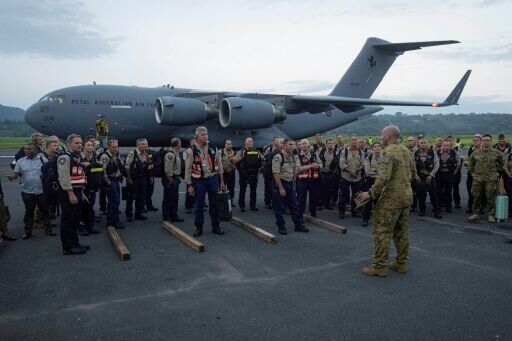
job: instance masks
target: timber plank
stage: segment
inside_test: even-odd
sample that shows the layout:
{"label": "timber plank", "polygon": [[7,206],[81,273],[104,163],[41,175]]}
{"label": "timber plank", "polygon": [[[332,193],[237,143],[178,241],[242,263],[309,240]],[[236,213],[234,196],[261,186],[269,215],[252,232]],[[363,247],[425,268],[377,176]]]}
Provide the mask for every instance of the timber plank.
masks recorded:
{"label": "timber plank", "polygon": [[267,242],[273,244],[273,243],[277,243],[277,237],[272,234],[258,227],[239,218],[233,216],[231,220],[232,223],[253,234]]}
{"label": "timber plank", "polygon": [[125,261],[130,259],[130,253],[126,246],[119,235],[116,229],[112,226],[108,226],[108,233],[114,247],[119,256],[122,261]]}
{"label": "timber plank", "polygon": [[194,250],[198,252],[205,252],[205,245],[201,242],[183,231],[176,226],[164,220],[163,224],[163,228],[166,230],[176,238]]}
{"label": "timber plank", "polygon": [[306,221],[311,223],[315,225],[332,231],[338,233],[342,234],[346,234],[347,232],[347,228],[343,226],[335,224],[325,220],[313,217],[309,215],[304,214],[303,216]]}

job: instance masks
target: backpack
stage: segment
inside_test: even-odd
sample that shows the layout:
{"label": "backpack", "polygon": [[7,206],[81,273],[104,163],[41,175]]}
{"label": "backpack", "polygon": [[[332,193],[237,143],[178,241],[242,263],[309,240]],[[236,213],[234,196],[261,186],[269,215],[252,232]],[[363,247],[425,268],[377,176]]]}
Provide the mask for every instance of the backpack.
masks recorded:
{"label": "backpack", "polygon": [[263,171],[263,175],[267,177],[272,177],[272,161],[273,157],[279,153],[281,152],[277,149],[276,150],[267,152],[264,156],[264,162]]}
{"label": "backpack", "polygon": [[181,153],[180,151],[178,155],[179,157],[181,162],[180,165],[181,165],[180,170],[180,177],[183,179],[185,179],[185,161],[183,157],[183,150]]}
{"label": "backpack", "polygon": [[21,147],[16,153],[14,157],[14,160],[10,163],[10,167],[13,171],[15,168],[16,162],[20,159],[24,157],[25,157],[24,147]]}
{"label": "backpack", "polygon": [[153,162],[152,176],[159,178],[163,177],[165,173],[165,155],[166,155],[168,151],[166,149],[162,147],[159,151],[152,154],[152,164]]}
{"label": "backpack", "polygon": [[41,169],[41,177],[43,189],[43,193],[49,198],[57,196],[60,186],[58,180],[57,161],[58,157],[55,157],[42,164]]}

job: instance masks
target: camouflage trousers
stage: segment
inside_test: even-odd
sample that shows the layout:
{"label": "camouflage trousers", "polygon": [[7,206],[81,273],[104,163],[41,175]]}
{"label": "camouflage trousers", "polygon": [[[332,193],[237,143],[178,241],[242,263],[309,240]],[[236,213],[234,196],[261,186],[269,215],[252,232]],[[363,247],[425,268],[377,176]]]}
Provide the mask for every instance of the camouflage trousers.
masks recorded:
{"label": "camouflage trousers", "polygon": [[497,193],[497,181],[487,181],[477,180],[473,179],[471,191],[473,197],[473,201],[472,212],[478,215],[483,208],[482,199],[485,198],[486,210],[489,215],[494,215],[495,211],[495,200]]}
{"label": "camouflage trousers", "polygon": [[394,209],[386,209],[377,204],[373,214],[373,224],[372,222],[374,247],[373,267],[378,268],[382,268],[386,266],[388,261],[391,239],[394,241],[397,253],[396,261],[400,264],[406,264],[408,260],[409,242],[409,213],[410,207]]}

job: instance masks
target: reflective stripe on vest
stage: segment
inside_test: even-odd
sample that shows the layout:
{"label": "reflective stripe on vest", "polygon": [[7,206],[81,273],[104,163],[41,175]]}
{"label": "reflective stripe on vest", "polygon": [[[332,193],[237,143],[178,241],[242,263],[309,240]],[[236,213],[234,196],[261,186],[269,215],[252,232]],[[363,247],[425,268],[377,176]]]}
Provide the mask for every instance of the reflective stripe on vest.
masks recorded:
{"label": "reflective stripe on vest", "polygon": [[71,167],[70,181],[71,185],[76,187],[78,186],[82,186],[86,184],[86,175],[83,166],[79,165],[75,165]]}
{"label": "reflective stripe on vest", "polygon": [[[298,179],[315,179],[319,178],[319,171],[316,169],[311,168],[308,171],[300,173],[297,175]],[[306,166],[311,164],[312,162],[304,155],[300,155],[299,158],[301,165],[302,166]],[[313,154],[311,158],[314,158]]]}

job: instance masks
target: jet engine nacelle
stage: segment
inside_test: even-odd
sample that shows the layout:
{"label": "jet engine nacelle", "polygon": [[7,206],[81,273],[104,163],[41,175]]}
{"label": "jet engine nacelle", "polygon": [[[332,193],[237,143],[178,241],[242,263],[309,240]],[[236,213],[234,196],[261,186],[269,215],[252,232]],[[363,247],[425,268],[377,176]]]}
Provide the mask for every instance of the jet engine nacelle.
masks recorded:
{"label": "jet engine nacelle", "polygon": [[222,127],[236,129],[254,129],[270,127],[274,123],[284,120],[287,117],[285,112],[277,109],[273,104],[264,100],[235,97],[229,97],[221,100],[219,106],[219,121]]}
{"label": "jet engine nacelle", "polygon": [[166,96],[157,98],[155,105],[155,116],[157,123],[161,125],[180,126],[200,124],[208,119],[209,111],[207,106],[204,102],[195,99]]}

